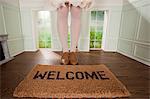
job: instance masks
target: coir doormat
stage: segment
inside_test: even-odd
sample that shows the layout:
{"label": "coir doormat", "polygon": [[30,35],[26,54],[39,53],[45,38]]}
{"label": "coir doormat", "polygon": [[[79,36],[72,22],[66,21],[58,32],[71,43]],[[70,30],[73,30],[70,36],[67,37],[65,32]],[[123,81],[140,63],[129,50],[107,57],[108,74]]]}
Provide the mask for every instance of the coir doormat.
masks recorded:
{"label": "coir doormat", "polygon": [[122,97],[126,97],[130,96],[130,94],[126,88],[112,73],[105,65],[87,65],[67,66],[58,66],[40,65],[36,65],[32,70],[27,76],[16,88],[13,95],[15,97],[27,97],[46,98],[109,98]]}

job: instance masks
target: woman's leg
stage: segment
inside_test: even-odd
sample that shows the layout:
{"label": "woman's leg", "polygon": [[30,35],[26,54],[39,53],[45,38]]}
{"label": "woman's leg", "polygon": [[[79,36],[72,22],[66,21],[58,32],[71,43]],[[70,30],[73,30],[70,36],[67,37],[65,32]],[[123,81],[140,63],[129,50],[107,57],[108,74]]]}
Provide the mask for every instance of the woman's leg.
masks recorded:
{"label": "woman's leg", "polygon": [[70,61],[71,64],[74,65],[78,64],[78,61],[77,56],[75,52],[76,52],[76,47],[78,43],[79,36],[80,30],[80,25],[81,21],[80,23],[81,19],[80,21],[81,8],[72,6],[71,7],[70,11],[71,9],[71,45],[70,52],[71,52],[69,57]]}
{"label": "woman's leg", "polygon": [[58,7],[57,14],[57,22],[59,35],[63,50],[63,52],[69,52],[68,47],[68,16],[69,8],[67,7],[60,7],[59,9]]}
{"label": "woman's leg", "polygon": [[80,26],[81,23],[80,17],[81,15],[81,9],[82,8],[78,7],[71,6],[71,10],[70,8],[71,12],[71,46],[70,51],[72,52],[76,52],[76,47],[78,44],[80,29],[81,24]]}
{"label": "woman's leg", "polygon": [[61,62],[64,66],[65,65],[69,64],[69,55],[68,51],[69,53],[68,46],[68,16],[69,8],[67,7],[60,7],[57,12],[57,22],[58,20],[57,26],[58,24],[58,29],[59,35],[63,50],[63,54],[61,58]]}

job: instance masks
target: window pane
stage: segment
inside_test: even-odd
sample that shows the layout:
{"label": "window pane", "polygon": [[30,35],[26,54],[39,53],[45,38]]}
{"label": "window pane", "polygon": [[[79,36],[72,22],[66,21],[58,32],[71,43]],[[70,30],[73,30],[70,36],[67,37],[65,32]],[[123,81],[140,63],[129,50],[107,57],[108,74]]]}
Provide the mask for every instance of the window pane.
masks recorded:
{"label": "window pane", "polygon": [[96,41],[102,41],[102,32],[97,32],[96,37]]}
{"label": "window pane", "polygon": [[90,48],[94,48],[94,42],[92,41],[90,41]]}
{"label": "window pane", "polygon": [[39,47],[41,48],[45,48],[45,42],[43,41],[39,41]]}
{"label": "window pane", "polygon": [[97,31],[102,33],[103,31],[103,26],[97,26]]}
{"label": "window pane", "polygon": [[91,17],[90,32],[90,48],[101,48],[102,40],[103,29],[104,17],[104,11],[92,11],[91,13]]}
{"label": "window pane", "polygon": [[68,41],[68,48],[70,48],[71,44],[70,45],[71,41]]}
{"label": "window pane", "polygon": [[71,35],[69,31],[68,36],[68,46],[70,49],[70,40],[71,42],[70,35]]}
{"label": "window pane", "polygon": [[96,32],[92,32],[91,30],[90,35],[90,39],[91,41],[95,40],[95,36]]}
{"label": "window pane", "polygon": [[45,41],[45,48],[51,48],[51,41]]}
{"label": "window pane", "polygon": [[39,38],[39,48],[51,48],[51,35],[50,30],[51,32],[50,27],[50,15],[49,11],[39,11],[38,14],[38,24]]}
{"label": "window pane", "polygon": [[101,48],[101,42],[99,41],[100,42],[95,42],[95,48]]}
{"label": "window pane", "polygon": [[98,20],[103,21],[104,19],[104,12],[102,11],[97,11],[97,18]]}
{"label": "window pane", "polygon": [[96,20],[96,11],[92,11],[91,14],[91,18],[92,22],[94,20]]}

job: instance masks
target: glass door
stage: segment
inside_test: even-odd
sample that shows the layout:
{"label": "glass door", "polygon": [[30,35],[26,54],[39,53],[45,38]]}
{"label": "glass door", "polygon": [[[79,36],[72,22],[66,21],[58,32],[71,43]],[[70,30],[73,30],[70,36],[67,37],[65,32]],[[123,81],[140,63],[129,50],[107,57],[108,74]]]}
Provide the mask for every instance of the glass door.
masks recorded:
{"label": "glass door", "polygon": [[39,37],[37,38],[39,38],[38,43],[39,41],[38,45],[39,43],[39,48],[51,48],[51,26],[50,22],[51,24],[50,16],[50,12],[48,11],[38,11],[38,26],[37,24],[38,29],[38,33]]}
{"label": "glass door", "polygon": [[102,39],[103,35],[104,21],[104,11],[91,11],[91,17],[90,32],[90,50],[100,50],[102,46]]}

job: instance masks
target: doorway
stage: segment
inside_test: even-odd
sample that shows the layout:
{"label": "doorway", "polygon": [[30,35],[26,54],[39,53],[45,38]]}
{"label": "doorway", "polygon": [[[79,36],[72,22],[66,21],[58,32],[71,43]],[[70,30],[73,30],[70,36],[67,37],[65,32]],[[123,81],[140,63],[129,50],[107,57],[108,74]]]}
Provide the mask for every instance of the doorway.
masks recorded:
{"label": "doorway", "polygon": [[51,48],[51,33],[52,35],[51,30],[51,22],[50,15],[50,11],[38,11],[37,14],[37,23],[38,37],[38,44],[39,48]]}
{"label": "doorway", "polygon": [[90,23],[91,21],[90,26],[90,50],[101,50],[102,46],[103,33],[104,29],[104,21],[105,11],[91,11],[91,16]]}

